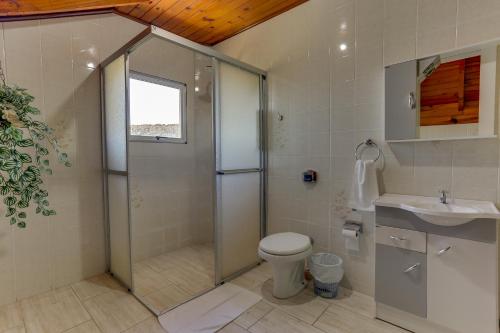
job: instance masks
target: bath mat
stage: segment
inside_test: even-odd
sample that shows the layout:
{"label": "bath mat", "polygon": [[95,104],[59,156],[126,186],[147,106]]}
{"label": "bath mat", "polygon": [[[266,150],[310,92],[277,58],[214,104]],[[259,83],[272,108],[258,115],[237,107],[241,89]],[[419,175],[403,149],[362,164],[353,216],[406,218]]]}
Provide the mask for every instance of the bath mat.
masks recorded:
{"label": "bath mat", "polygon": [[158,318],[163,328],[169,333],[213,333],[225,326],[251,307],[261,300],[261,296],[231,283],[227,283],[223,285],[162,315]]}

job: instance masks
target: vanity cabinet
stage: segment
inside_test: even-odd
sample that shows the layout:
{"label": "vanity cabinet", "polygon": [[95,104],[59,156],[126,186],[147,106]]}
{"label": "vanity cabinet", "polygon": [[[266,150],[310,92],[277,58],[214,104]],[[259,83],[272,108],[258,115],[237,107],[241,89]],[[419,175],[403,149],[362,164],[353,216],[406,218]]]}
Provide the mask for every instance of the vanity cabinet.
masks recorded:
{"label": "vanity cabinet", "polygon": [[498,333],[498,287],[497,220],[488,218],[477,219],[465,224],[454,226],[440,226],[429,223],[421,219],[414,214],[399,208],[376,206],[376,246],[375,299],[377,306],[377,317],[417,333]]}
{"label": "vanity cabinet", "polygon": [[427,306],[426,293],[426,286],[427,272],[426,255],[423,253],[387,245],[377,244],[376,251],[376,260],[377,264],[376,275],[376,283],[375,288],[377,301],[421,317],[426,317]]}
{"label": "vanity cabinet", "polygon": [[482,332],[496,332],[497,318],[496,299],[497,295],[496,267],[495,262],[497,257],[495,244],[464,239],[428,234],[427,268],[427,316],[428,320],[461,333]]}

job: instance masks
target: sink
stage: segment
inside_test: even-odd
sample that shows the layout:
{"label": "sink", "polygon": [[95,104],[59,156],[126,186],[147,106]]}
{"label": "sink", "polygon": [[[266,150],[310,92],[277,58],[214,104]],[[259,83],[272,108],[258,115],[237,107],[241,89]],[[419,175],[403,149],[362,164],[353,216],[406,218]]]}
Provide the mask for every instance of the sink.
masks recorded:
{"label": "sink", "polygon": [[375,201],[376,206],[399,208],[411,212],[423,220],[429,223],[442,226],[456,226],[464,224],[476,219],[484,218],[491,219],[500,219],[500,213],[493,203],[486,201],[482,201],[458,199],[449,199],[449,203],[445,204],[441,203],[437,197],[430,197],[392,194],[385,194]]}

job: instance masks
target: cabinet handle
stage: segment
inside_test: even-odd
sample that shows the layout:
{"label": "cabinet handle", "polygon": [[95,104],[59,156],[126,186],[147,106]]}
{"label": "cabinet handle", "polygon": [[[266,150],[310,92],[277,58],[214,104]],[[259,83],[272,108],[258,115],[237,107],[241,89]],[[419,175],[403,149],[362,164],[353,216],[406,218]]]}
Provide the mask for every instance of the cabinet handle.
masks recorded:
{"label": "cabinet handle", "polygon": [[408,103],[410,109],[412,110],[416,108],[416,100],[414,92],[410,92],[409,94]]}
{"label": "cabinet handle", "polygon": [[409,273],[419,268],[421,264],[419,263],[417,263],[409,267],[402,272],[406,273]]}
{"label": "cabinet handle", "polygon": [[437,255],[441,255],[445,253],[451,249],[453,247],[451,246],[447,246],[447,247],[442,249],[437,252]]}
{"label": "cabinet handle", "polygon": [[405,241],[408,240],[404,237],[400,237],[391,235],[389,238],[392,240],[399,241]]}

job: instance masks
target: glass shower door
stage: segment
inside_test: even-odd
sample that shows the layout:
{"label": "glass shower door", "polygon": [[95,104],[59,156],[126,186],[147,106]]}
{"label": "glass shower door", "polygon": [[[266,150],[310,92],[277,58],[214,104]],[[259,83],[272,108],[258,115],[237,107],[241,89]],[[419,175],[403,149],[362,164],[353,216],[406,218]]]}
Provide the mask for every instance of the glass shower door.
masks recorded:
{"label": "glass shower door", "polygon": [[130,239],[129,216],[128,173],[128,162],[127,153],[128,149],[127,136],[127,73],[127,58],[123,55],[118,57],[104,67],[102,74],[103,87],[104,91],[105,157],[106,166],[105,177],[107,204],[107,212],[109,224],[109,248],[110,272],[130,289],[132,285]]}
{"label": "glass shower door", "polygon": [[261,237],[263,220],[263,160],[262,137],[261,133],[263,120],[261,104],[261,76],[223,62],[218,62],[217,67],[218,82],[217,93],[218,98],[216,118],[217,143],[216,147],[217,191],[217,234],[218,271],[217,282],[221,282],[258,262],[257,248]]}

